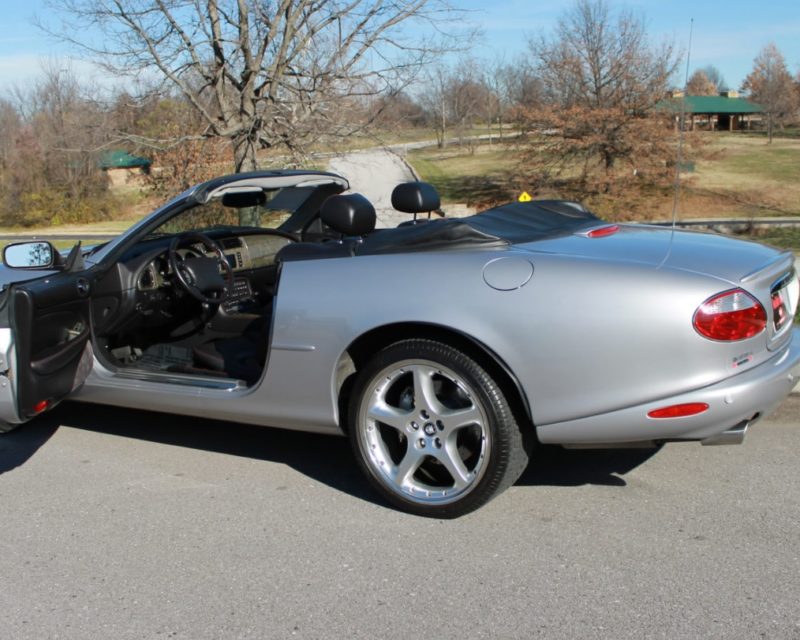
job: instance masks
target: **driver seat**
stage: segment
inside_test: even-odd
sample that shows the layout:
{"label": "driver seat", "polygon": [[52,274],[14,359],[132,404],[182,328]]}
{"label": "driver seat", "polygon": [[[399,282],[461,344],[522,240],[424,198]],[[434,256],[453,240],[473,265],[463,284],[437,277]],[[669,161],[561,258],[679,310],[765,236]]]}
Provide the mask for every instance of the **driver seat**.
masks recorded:
{"label": "driver seat", "polygon": [[260,378],[266,359],[269,330],[271,317],[267,316],[239,336],[218,339],[197,345],[193,349],[194,366],[204,372],[209,371],[223,373],[229,377],[244,380],[248,385],[252,385]]}
{"label": "driver seat", "polygon": [[327,228],[339,235],[339,239],[324,241],[320,243],[304,242],[288,244],[281,249],[276,256],[276,262],[280,264],[286,262],[313,259],[352,257],[363,237],[375,230],[376,220],[376,212],[369,200],[359,193],[332,195],[324,201],[320,210],[320,219]]}

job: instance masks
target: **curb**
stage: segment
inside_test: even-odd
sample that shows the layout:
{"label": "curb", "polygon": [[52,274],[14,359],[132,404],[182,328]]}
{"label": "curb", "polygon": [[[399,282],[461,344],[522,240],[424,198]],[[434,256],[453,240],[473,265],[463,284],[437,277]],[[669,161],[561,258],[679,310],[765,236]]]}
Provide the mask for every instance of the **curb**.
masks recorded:
{"label": "curb", "polygon": [[394,149],[388,147],[387,151],[397,157],[404,165],[409,171],[413,177],[415,181],[421,181],[422,179],[412,164],[407,160],[405,156]]}

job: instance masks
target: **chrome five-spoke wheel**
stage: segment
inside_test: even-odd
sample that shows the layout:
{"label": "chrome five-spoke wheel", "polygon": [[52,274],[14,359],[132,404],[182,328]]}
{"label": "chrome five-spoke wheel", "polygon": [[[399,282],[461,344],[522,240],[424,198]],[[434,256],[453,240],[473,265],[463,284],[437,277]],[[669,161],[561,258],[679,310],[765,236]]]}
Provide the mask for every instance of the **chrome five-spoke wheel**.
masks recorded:
{"label": "chrome five-spoke wheel", "polygon": [[527,458],[519,431],[505,398],[497,385],[475,361],[447,345],[425,340],[409,340],[394,344],[381,352],[359,376],[351,406],[351,438],[359,461],[376,488],[392,502],[413,513],[441,517],[453,517],[475,509],[514,481],[524,468]]}

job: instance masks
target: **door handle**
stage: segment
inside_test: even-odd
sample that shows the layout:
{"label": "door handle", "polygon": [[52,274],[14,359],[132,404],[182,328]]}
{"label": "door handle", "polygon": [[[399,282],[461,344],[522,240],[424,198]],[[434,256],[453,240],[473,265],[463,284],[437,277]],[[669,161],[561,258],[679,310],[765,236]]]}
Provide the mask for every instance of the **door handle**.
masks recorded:
{"label": "door handle", "polygon": [[78,278],[76,285],[78,296],[82,298],[86,297],[89,295],[91,288],[90,282],[85,278]]}

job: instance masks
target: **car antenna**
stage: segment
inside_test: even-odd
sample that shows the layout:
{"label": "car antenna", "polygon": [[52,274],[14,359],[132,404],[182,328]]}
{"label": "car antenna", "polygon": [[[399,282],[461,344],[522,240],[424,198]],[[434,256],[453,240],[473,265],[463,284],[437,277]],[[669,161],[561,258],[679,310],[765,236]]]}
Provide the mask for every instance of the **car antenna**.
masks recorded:
{"label": "car antenna", "polygon": [[674,197],[672,215],[672,229],[675,230],[676,226],[680,200],[680,179],[681,167],[683,160],[683,151],[686,108],[686,101],[688,86],[693,30],[693,17],[690,20],[690,30],[686,61],[685,78],[681,101],[681,107],[679,123],[679,136],[675,169]]}

